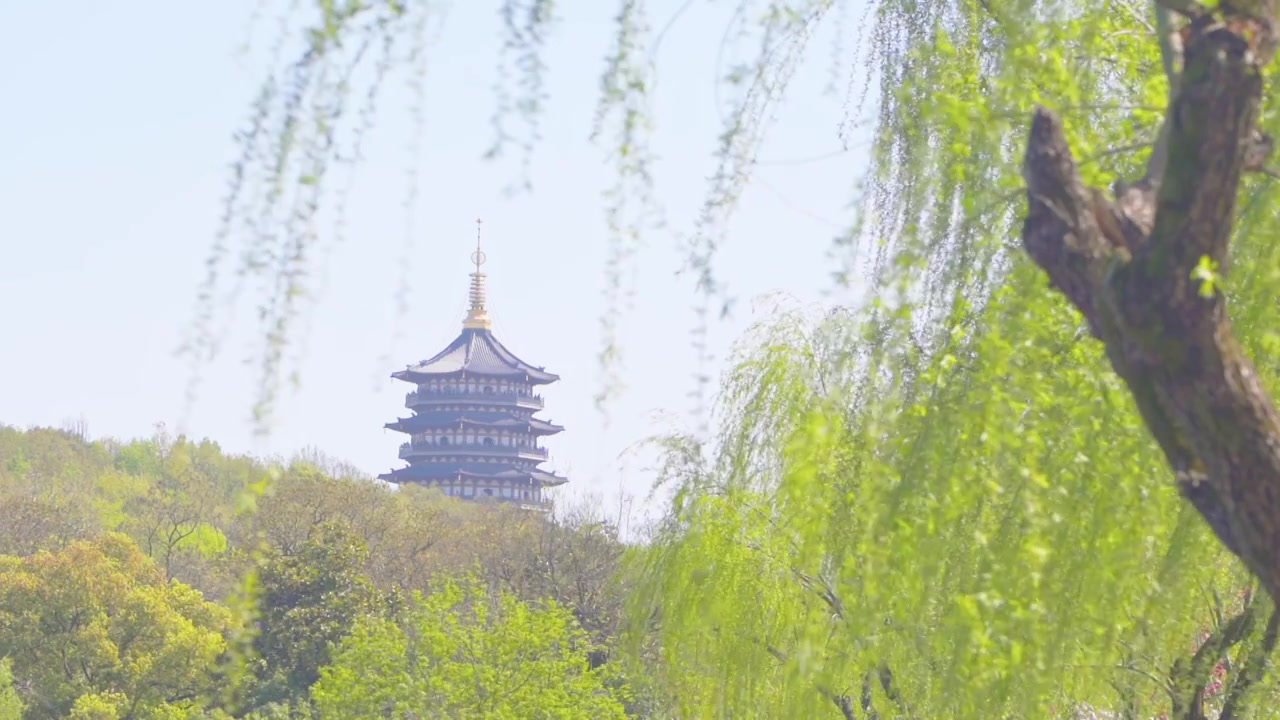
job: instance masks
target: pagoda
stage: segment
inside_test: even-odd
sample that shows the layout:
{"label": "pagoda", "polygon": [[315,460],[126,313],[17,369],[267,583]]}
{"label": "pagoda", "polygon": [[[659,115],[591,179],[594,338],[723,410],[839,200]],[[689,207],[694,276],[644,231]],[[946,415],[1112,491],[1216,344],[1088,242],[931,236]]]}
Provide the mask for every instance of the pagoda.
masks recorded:
{"label": "pagoda", "polygon": [[544,407],[542,397],[534,393],[535,387],[558,381],[558,376],[521,360],[495,337],[486,308],[485,274],[480,270],[485,261],[477,231],[477,247],[472,256],[475,270],[471,274],[470,303],[460,336],[433,357],[394,373],[390,377],[417,385],[406,397],[406,406],[413,414],[384,425],[389,429],[409,435],[409,441],[400,446],[399,455],[409,465],[378,476],[381,480],[438,487],[444,494],[470,500],[506,501],[536,508],[546,507],[543,489],[564,484],[568,480],[538,467],[549,458],[546,450],[538,445],[540,438],[560,433],[564,428],[533,416]]}

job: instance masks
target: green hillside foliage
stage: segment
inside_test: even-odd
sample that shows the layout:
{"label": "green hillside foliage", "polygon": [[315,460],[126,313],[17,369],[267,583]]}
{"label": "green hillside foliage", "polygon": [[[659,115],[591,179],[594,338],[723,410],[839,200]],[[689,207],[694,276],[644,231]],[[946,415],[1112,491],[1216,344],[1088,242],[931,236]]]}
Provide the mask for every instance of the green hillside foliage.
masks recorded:
{"label": "green hillside foliage", "polygon": [[530,607],[504,591],[492,596],[480,583],[446,583],[426,597],[417,593],[397,619],[372,619],[367,615],[339,645],[334,662],[325,668],[312,693],[322,717],[405,717],[428,708],[443,718],[523,720],[541,718],[600,720],[626,717],[619,687],[610,685],[611,666],[590,667],[591,642],[567,609],[553,601],[542,607]]}
{"label": "green hillside foliage", "polygon": [[[370,632],[377,628],[429,629],[488,650],[464,662],[449,653],[438,662],[459,662],[449,676],[422,678],[442,706],[484,716],[489,691],[457,689],[471,673],[481,672],[505,699],[493,701],[504,717],[521,717],[533,705],[586,708],[584,717],[612,717],[639,703],[626,677],[637,670],[617,649],[626,587],[620,572],[624,550],[614,525],[585,507],[559,509],[550,517],[508,506],[469,504],[415,487],[395,491],[315,452],[280,464],[225,454],[214,444],[165,435],[132,442],[89,441],[69,430],[0,428],[0,706],[0,718],[124,719],[357,717],[335,701],[335,686],[365,643],[396,641]],[[312,688],[320,677],[328,677],[329,705],[313,705]],[[531,674],[552,673],[562,684],[530,683]],[[493,597],[494,613],[477,615],[479,599]]]}

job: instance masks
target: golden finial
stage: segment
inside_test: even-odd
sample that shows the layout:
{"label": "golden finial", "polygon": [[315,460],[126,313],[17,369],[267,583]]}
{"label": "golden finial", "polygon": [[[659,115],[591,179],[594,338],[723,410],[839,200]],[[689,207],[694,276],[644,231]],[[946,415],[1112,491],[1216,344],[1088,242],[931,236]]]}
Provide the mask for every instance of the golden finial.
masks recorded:
{"label": "golden finial", "polygon": [[470,300],[470,307],[464,322],[464,328],[483,329],[489,329],[492,325],[485,306],[485,276],[480,268],[486,260],[486,256],[481,247],[481,231],[482,219],[477,218],[476,250],[470,255],[476,269],[471,275]]}

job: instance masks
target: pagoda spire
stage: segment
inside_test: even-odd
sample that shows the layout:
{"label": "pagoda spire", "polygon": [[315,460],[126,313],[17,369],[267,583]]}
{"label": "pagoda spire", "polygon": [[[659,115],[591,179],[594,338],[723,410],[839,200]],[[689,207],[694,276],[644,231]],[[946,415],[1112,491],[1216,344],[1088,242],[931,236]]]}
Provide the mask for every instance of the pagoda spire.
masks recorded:
{"label": "pagoda spire", "polygon": [[464,328],[487,330],[491,328],[491,321],[486,308],[486,299],[485,274],[480,270],[487,258],[481,247],[481,230],[482,220],[477,218],[476,250],[471,257],[475,269],[471,276],[469,309],[463,324]]}

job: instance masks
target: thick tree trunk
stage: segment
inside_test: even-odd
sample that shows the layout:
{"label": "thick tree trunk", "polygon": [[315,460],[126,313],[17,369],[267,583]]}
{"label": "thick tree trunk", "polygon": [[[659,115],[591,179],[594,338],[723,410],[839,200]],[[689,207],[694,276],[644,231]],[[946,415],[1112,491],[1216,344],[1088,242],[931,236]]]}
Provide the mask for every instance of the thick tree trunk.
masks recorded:
{"label": "thick tree trunk", "polygon": [[1177,39],[1180,73],[1171,75],[1172,98],[1147,177],[1131,186],[1117,183],[1115,204],[1082,183],[1057,115],[1039,107],[1033,118],[1024,166],[1029,206],[1022,237],[1028,253],[1085,316],[1095,336],[1104,342],[1111,364],[1128,385],[1146,423],[1166,455],[1184,495],[1197,507],[1220,539],[1258,575],[1273,598],[1280,602],[1280,415],[1234,336],[1222,293],[1212,285],[1213,267],[1225,267],[1241,173],[1259,168],[1270,142],[1256,128],[1263,83],[1261,70],[1271,58],[1275,41],[1273,12],[1255,7],[1250,14],[1230,9],[1225,1],[1212,13],[1196,6],[1175,8],[1190,17]]}

